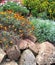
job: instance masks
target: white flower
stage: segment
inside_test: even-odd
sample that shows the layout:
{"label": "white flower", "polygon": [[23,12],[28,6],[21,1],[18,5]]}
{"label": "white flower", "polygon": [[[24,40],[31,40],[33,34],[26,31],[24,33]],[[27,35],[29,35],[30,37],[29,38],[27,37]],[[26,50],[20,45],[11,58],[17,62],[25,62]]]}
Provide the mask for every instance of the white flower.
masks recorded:
{"label": "white flower", "polygon": [[16,4],[19,5],[19,3]]}
{"label": "white flower", "polygon": [[9,6],[11,5],[6,5]]}
{"label": "white flower", "polygon": [[0,3],[0,6],[2,6],[2,3]]}
{"label": "white flower", "polygon": [[7,3],[7,1],[4,2]]}
{"label": "white flower", "polygon": [[26,8],[25,6],[24,8]]}
{"label": "white flower", "polygon": [[20,2],[17,3],[20,4]]}

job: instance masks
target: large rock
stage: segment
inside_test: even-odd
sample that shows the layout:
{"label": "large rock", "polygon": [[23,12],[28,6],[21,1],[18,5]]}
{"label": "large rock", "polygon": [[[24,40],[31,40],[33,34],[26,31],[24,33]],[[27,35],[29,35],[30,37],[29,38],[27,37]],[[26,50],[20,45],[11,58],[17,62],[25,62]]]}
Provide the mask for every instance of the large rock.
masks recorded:
{"label": "large rock", "polygon": [[6,54],[0,47],[0,64],[1,62],[4,58]]}
{"label": "large rock", "polygon": [[[26,40],[19,40],[18,47],[19,45],[19,49],[23,50],[28,48],[34,52],[36,54],[37,54],[39,50],[38,51],[39,47],[39,44],[35,44],[35,43],[28,39],[24,39]],[[37,47],[37,45],[38,45],[38,46]]]}
{"label": "large rock", "polygon": [[52,56],[49,56],[48,60],[50,63],[51,64],[55,63],[55,49],[54,49],[52,54],[50,55]]}
{"label": "large rock", "polygon": [[18,59],[20,55],[20,51],[18,47],[15,45],[13,45],[13,46],[7,49],[6,52],[8,56],[9,59],[13,60],[17,60]]}
{"label": "large rock", "polygon": [[22,49],[27,49],[28,47],[28,42],[25,40],[20,39],[17,45],[19,46],[19,49],[24,50]]}
{"label": "large rock", "polygon": [[36,54],[37,54],[39,50],[39,46],[40,44],[39,43],[35,44],[35,43],[28,39],[25,40],[28,42],[28,48],[34,52]]}
{"label": "large rock", "polygon": [[49,65],[53,63],[54,60],[55,63],[55,60],[52,59],[54,59],[55,55],[55,49],[54,51],[55,48],[52,44],[48,42],[45,42],[41,44],[40,45],[39,53],[36,57],[36,62],[40,65],[45,65],[43,64]]}
{"label": "large rock", "polygon": [[27,36],[26,34],[26,38],[30,40],[35,43],[37,40],[37,38],[33,35]]}
{"label": "large rock", "polygon": [[36,65],[35,57],[32,52],[28,49],[26,50],[25,50],[21,56],[20,62],[19,65]]}
{"label": "large rock", "polygon": [[5,62],[0,65],[18,65],[15,61],[11,61],[9,62]]}

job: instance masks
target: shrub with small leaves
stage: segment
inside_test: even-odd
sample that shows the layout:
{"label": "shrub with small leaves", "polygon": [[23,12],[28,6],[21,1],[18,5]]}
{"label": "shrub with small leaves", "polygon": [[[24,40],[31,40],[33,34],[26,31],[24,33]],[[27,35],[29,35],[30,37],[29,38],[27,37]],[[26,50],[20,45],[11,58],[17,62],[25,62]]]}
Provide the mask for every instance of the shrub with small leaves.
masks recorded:
{"label": "shrub with small leaves", "polygon": [[29,21],[32,21],[33,26],[34,24],[35,29],[34,30],[34,34],[37,38],[39,42],[49,41],[53,43],[55,43],[55,22],[53,21],[47,20],[37,19],[33,17],[29,19],[31,20]]}
{"label": "shrub with small leaves", "polygon": [[0,13],[0,44],[1,42],[0,47],[1,47],[5,49],[8,47],[14,45],[12,44],[17,44],[19,39],[22,38],[26,37],[25,36],[25,35],[29,35],[28,36],[33,34],[34,27],[30,21],[25,18],[25,17],[20,15],[20,14],[12,12],[10,9],[9,11],[1,12]]}

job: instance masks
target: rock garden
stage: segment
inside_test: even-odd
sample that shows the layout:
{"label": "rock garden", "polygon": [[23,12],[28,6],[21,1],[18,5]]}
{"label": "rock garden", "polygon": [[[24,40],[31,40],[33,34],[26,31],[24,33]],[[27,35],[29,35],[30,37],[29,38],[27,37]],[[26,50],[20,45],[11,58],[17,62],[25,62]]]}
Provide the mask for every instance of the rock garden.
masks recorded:
{"label": "rock garden", "polygon": [[13,0],[15,1],[6,1],[5,3],[1,4],[3,2],[0,2],[0,65],[55,65],[55,0],[50,0],[52,1],[48,0],[22,0],[22,1],[20,0],[20,2],[17,0],[18,1]]}

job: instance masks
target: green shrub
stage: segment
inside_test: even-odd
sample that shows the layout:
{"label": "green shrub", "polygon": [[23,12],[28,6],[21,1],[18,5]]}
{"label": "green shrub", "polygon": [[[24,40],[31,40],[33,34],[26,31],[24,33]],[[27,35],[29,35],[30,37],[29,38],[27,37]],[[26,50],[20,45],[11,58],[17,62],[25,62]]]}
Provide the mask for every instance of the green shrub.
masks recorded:
{"label": "green shrub", "polygon": [[21,6],[23,5],[13,2],[8,2],[3,5],[3,9],[4,11],[8,10],[12,10],[12,11],[21,13],[23,15],[27,15],[29,12],[30,11],[26,9],[28,8]]}
{"label": "green shrub", "polygon": [[[23,0],[24,6],[26,6],[30,11],[31,9],[31,14],[34,16],[39,17],[45,19],[46,18],[55,20],[55,0]],[[40,15],[40,13],[41,13],[41,14]],[[43,15],[43,13],[44,13],[44,14]]]}
{"label": "green shrub", "polygon": [[55,43],[55,22],[54,21],[46,20],[38,19],[34,18],[30,18],[30,19],[32,22],[32,23],[35,27],[34,31],[34,35],[37,37],[39,42],[48,41],[53,42],[51,43]]}

